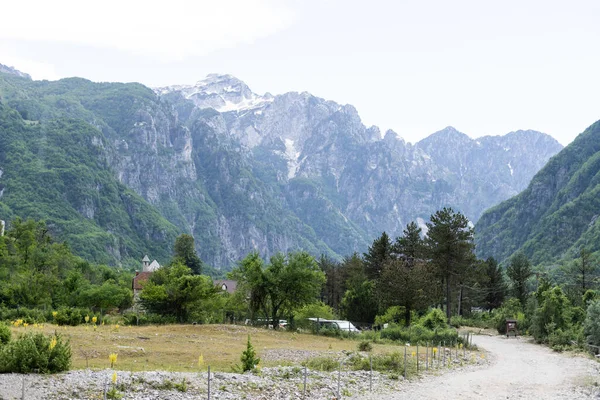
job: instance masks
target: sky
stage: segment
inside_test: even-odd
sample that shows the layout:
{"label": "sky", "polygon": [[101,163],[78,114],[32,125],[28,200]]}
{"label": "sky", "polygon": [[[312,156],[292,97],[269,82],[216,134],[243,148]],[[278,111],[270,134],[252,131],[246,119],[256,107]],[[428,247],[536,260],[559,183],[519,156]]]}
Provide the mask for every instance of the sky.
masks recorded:
{"label": "sky", "polygon": [[472,137],[503,134],[520,129],[534,129],[550,134],[565,146],[600,116],[600,1],[508,0],[501,1],[429,0],[366,1],[342,0],[172,0],[165,2],[130,0],[91,2],[76,0],[20,0],[1,5],[3,17],[0,26],[0,62],[31,74],[34,79],[55,79],[77,76],[96,81],[139,82],[152,87],[194,83],[210,73],[232,74],[247,83],[254,92],[278,94],[290,91],[307,91],[319,97],[355,106],[366,126],[377,125],[383,133],[390,128],[412,143],[450,125]]}

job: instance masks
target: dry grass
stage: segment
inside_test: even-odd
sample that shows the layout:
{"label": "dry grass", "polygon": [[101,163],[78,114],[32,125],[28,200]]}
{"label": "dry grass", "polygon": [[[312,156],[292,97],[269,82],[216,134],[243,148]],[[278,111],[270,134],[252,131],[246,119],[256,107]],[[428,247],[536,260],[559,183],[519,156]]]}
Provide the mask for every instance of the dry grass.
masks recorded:
{"label": "dry grass", "polygon": [[[98,326],[95,331],[91,326],[61,327],[54,325],[44,325],[40,327],[33,326],[13,328],[13,335],[28,331],[42,331],[48,334],[57,332],[70,340],[73,354],[73,369],[110,367],[109,354],[118,353],[116,369],[129,371],[152,370],[183,371],[193,372],[199,370],[198,359],[202,353],[205,366],[210,365],[213,370],[230,371],[232,366],[240,363],[240,355],[245,348],[248,334],[259,357],[263,356],[268,350],[305,350],[317,352],[345,351],[356,351],[358,341],[295,333],[243,326],[227,325],[173,325],[136,327],[132,326],[122,326],[117,329],[113,326]],[[401,350],[400,346],[374,344],[373,352],[380,353]],[[261,361],[262,366],[285,365],[285,361]]]}

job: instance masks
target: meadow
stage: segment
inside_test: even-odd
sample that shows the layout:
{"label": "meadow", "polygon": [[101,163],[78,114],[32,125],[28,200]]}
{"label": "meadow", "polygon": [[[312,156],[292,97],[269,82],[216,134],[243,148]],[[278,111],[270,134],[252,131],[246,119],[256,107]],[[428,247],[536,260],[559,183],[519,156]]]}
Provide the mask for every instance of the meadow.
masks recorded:
{"label": "meadow", "polygon": [[[199,370],[198,361],[202,355],[204,368],[209,365],[214,370],[231,372],[233,366],[240,363],[240,355],[246,347],[247,339],[249,334],[258,356],[262,358],[260,365],[265,367],[298,364],[309,358],[356,351],[359,340],[334,338],[304,333],[297,333],[236,325],[163,325],[137,326],[100,325],[60,326],[49,324],[12,327],[13,338],[27,331],[42,332],[49,334],[57,332],[70,341],[72,350],[72,369],[101,369],[110,367],[109,354],[118,354],[115,369],[129,371],[162,370],[166,371],[193,372]],[[373,343],[373,353],[382,354],[403,351],[403,347],[393,343],[379,344]],[[410,355],[416,349],[412,347],[408,349]],[[422,347],[420,353],[425,352]]]}

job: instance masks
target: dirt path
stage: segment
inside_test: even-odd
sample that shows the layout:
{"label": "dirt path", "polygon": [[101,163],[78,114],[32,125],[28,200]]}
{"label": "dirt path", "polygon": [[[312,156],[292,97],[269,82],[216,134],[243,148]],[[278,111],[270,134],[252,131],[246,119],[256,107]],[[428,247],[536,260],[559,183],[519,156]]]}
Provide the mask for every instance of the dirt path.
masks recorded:
{"label": "dirt path", "polygon": [[474,342],[481,348],[487,350],[494,361],[490,366],[470,371],[460,371],[448,373],[441,376],[429,377],[405,386],[406,390],[400,393],[367,397],[371,399],[408,400],[424,399],[441,400],[464,399],[529,399],[534,400],[549,399],[600,399],[599,387],[592,385],[600,382],[600,365],[594,360],[557,353],[545,347],[531,343],[524,339],[508,339],[498,336],[476,336]]}

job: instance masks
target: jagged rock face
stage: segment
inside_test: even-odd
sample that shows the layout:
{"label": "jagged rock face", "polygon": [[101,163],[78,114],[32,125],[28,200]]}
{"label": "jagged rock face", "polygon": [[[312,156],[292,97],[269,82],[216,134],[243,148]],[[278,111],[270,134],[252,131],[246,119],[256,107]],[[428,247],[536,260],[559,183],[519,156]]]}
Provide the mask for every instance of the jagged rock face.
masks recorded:
{"label": "jagged rock face", "polygon": [[[475,140],[449,127],[413,145],[405,142],[390,130],[382,140],[377,127],[365,128],[355,108],[318,98],[308,93],[287,93],[250,103],[247,99],[264,99],[230,76],[213,76],[190,87],[174,87],[158,89],[157,93],[173,102],[180,115],[186,115],[188,125],[198,118],[198,113],[188,112],[190,99],[196,107],[210,107],[221,112],[224,123],[220,122],[217,137],[234,143],[229,147],[248,156],[248,165],[256,172],[256,163],[266,168],[268,183],[278,185],[285,199],[284,207],[290,209],[338,254],[363,250],[373,237],[385,230],[396,236],[409,221],[416,220],[422,225],[439,208],[449,205],[464,213],[475,222],[485,209],[517,193],[525,187],[530,179],[562,146],[548,135],[533,131],[518,131],[499,137],[485,137]],[[222,98],[225,102],[242,104],[236,108],[221,102],[214,106],[193,99]],[[344,232],[348,240],[344,243],[323,221]]]}
{"label": "jagged rock face", "polygon": [[[324,100],[307,93],[288,93],[276,96],[255,94],[242,81],[227,75],[213,75],[191,86],[172,86],[152,91],[138,84],[97,84],[80,79],[67,79],[42,85],[16,77],[4,87],[0,76],[0,93],[32,120],[42,120],[35,110],[48,109],[52,118],[66,117],[83,120],[95,129],[90,145],[97,149],[98,159],[109,165],[117,180],[141,196],[182,232],[193,233],[201,259],[216,267],[229,266],[255,249],[267,257],[279,251],[303,249],[317,255],[341,256],[364,251],[375,236],[385,230],[394,238],[409,221],[416,220],[422,225],[439,208],[450,205],[476,221],[483,210],[521,191],[535,173],[561,146],[547,135],[530,131],[474,140],[449,127],[413,145],[388,130],[383,138],[377,127],[365,127],[354,107]],[[83,218],[96,220],[99,208],[82,201],[75,206]],[[158,243],[165,237],[140,225],[138,234],[168,249],[173,243]],[[136,204],[124,202],[131,217],[136,213]],[[44,107],[28,107],[28,101],[44,101]],[[56,100],[56,93],[69,93],[67,99]],[[119,260],[118,245],[108,249]]]}
{"label": "jagged rock face", "polygon": [[0,64],[0,73],[10,74],[29,79],[31,79],[31,76],[18,70],[13,67]]}

